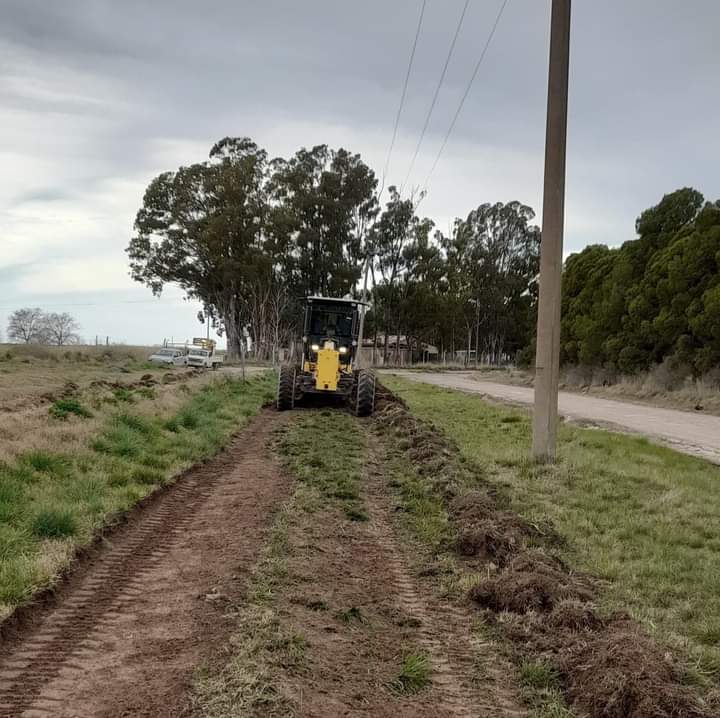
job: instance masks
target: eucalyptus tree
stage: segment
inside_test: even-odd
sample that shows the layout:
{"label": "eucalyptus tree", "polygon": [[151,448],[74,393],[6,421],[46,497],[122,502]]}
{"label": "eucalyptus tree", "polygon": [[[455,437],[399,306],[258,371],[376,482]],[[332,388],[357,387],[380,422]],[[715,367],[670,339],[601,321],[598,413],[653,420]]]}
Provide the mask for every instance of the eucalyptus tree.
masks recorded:
{"label": "eucalyptus tree", "polygon": [[148,286],[158,295],[168,282],[180,286],[188,297],[199,300],[220,318],[227,336],[229,355],[238,356],[241,347],[248,295],[256,278],[269,270],[264,244],[264,233],[267,211],[267,153],[248,138],[226,137],[214,145],[207,161],[160,174],[148,186],[135,221],[135,233],[127,249],[132,277]]}
{"label": "eucalyptus tree", "polygon": [[278,159],[273,161],[269,186],[271,203],[269,227],[284,274],[297,297],[314,294],[341,296],[353,290],[362,272],[364,234],[377,211],[375,191],[377,183],[374,173],[359,156],[342,149],[333,150],[324,145],[318,145],[309,150],[302,147],[290,160]]}
{"label": "eucalyptus tree", "polygon": [[466,273],[465,288],[471,288],[472,296],[467,301],[475,306],[475,348],[476,362],[483,353],[494,363],[521,348],[532,321],[534,306],[534,286],[539,269],[540,228],[531,223],[535,216],[534,211],[528,206],[516,201],[506,203],[482,204],[457,226],[455,246],[465,254]]}

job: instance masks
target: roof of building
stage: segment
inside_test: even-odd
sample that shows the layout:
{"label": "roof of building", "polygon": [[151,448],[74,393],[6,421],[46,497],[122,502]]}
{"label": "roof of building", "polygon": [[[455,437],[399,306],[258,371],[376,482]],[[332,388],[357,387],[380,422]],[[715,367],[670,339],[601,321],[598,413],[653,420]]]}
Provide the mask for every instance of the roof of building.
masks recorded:
{"label": "roof of building", "polygon": [[368,306],[368,304],[361,300],[353,298],[343,298],[327,297],[316,295],[312,295],[305,298],[309,301],[313,301],[332,302],[346,304],[364,305]]}

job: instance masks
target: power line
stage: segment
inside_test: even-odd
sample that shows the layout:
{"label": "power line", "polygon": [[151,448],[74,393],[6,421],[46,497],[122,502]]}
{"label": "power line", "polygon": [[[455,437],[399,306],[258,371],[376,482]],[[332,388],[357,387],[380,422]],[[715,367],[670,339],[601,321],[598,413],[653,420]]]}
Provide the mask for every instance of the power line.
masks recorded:
{"label": "power line", "polygon": [[[166,297],[168,298],[158,297],[157,298],[144,300],[124,300],[101,302],[65,303],[52,303],[48,304],[41,302],[30,301],[24,302],[22,306],[39,304],[43,307],[79,307],[102,306],[106,306],[122,304],[136,304],[162,302],[184,302],[184,298]],[[21,305],[14,305],[12,306],[0,306],[0,310],[7,311],[14,310]]]}
{"label": "power line", "polygon": [[484,60],[490,45],[509,0],[503,0],[491,30],[465,90],[446,134],[433,164],[423,184],[424,191],[425,190],[436,167],[452,132],[465,102],[480,68]]}
{"label": "power line", "polygon": [[427,114],[409,169],[400,189],[401,194],[410,177],[420,150],[427,129],[439,95],[440,90],[444,80],[464,19],[470,0],[466,0],[456,29],[448,52],[442,72],[436,87],[430,107]]}
{"label": "power line", "polygon": [[425,11],[427,0],[423,0],[408,65],[403,88],[397,113],[395,120],[393,132],[383,172],[382,185],[379,197],[381,196],[385,185],[385,179],[388,173],[391,156],[395,143],[401,115],[405,99],[410,76]]}

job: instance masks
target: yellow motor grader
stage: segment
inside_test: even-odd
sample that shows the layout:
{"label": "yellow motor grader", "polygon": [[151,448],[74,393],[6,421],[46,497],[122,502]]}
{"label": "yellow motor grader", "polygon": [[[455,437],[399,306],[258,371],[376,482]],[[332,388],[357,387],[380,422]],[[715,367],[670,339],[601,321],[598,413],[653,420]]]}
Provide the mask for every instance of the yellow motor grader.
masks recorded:
{"label": "yellow motor grader", "polygon": [[348,402],[356,415],[367,416],[373,412],[375,399],[375,376],[370,370],[355,366],[358,353],[358,337],[360,326],[360,308],[363,303],[356,300],[311,296],[306,299],[303,330],[301,359],[297,364],[281,366],[278,377],[277,410],[291,410],[305,395],[319,395],[339,397]]}

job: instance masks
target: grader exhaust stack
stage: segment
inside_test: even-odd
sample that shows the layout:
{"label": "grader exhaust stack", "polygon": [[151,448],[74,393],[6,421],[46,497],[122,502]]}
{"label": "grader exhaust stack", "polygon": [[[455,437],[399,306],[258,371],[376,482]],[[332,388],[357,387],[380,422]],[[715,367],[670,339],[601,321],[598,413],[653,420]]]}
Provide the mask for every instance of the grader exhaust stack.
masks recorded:
{"label": "grader exhaust stack", "polygon": [[303,330],[302,355],[299,364],[282,366],[279,371],[277,401],[277,409],[282,410],[292,409],[304,396],[311,394],[340,397],[349,403],[354,412],[359,416],[368,416],[374,411],[375,387],[375,378],[371,371],[358,367],[356,363],[361,301],[313,296],[306,299]]}

